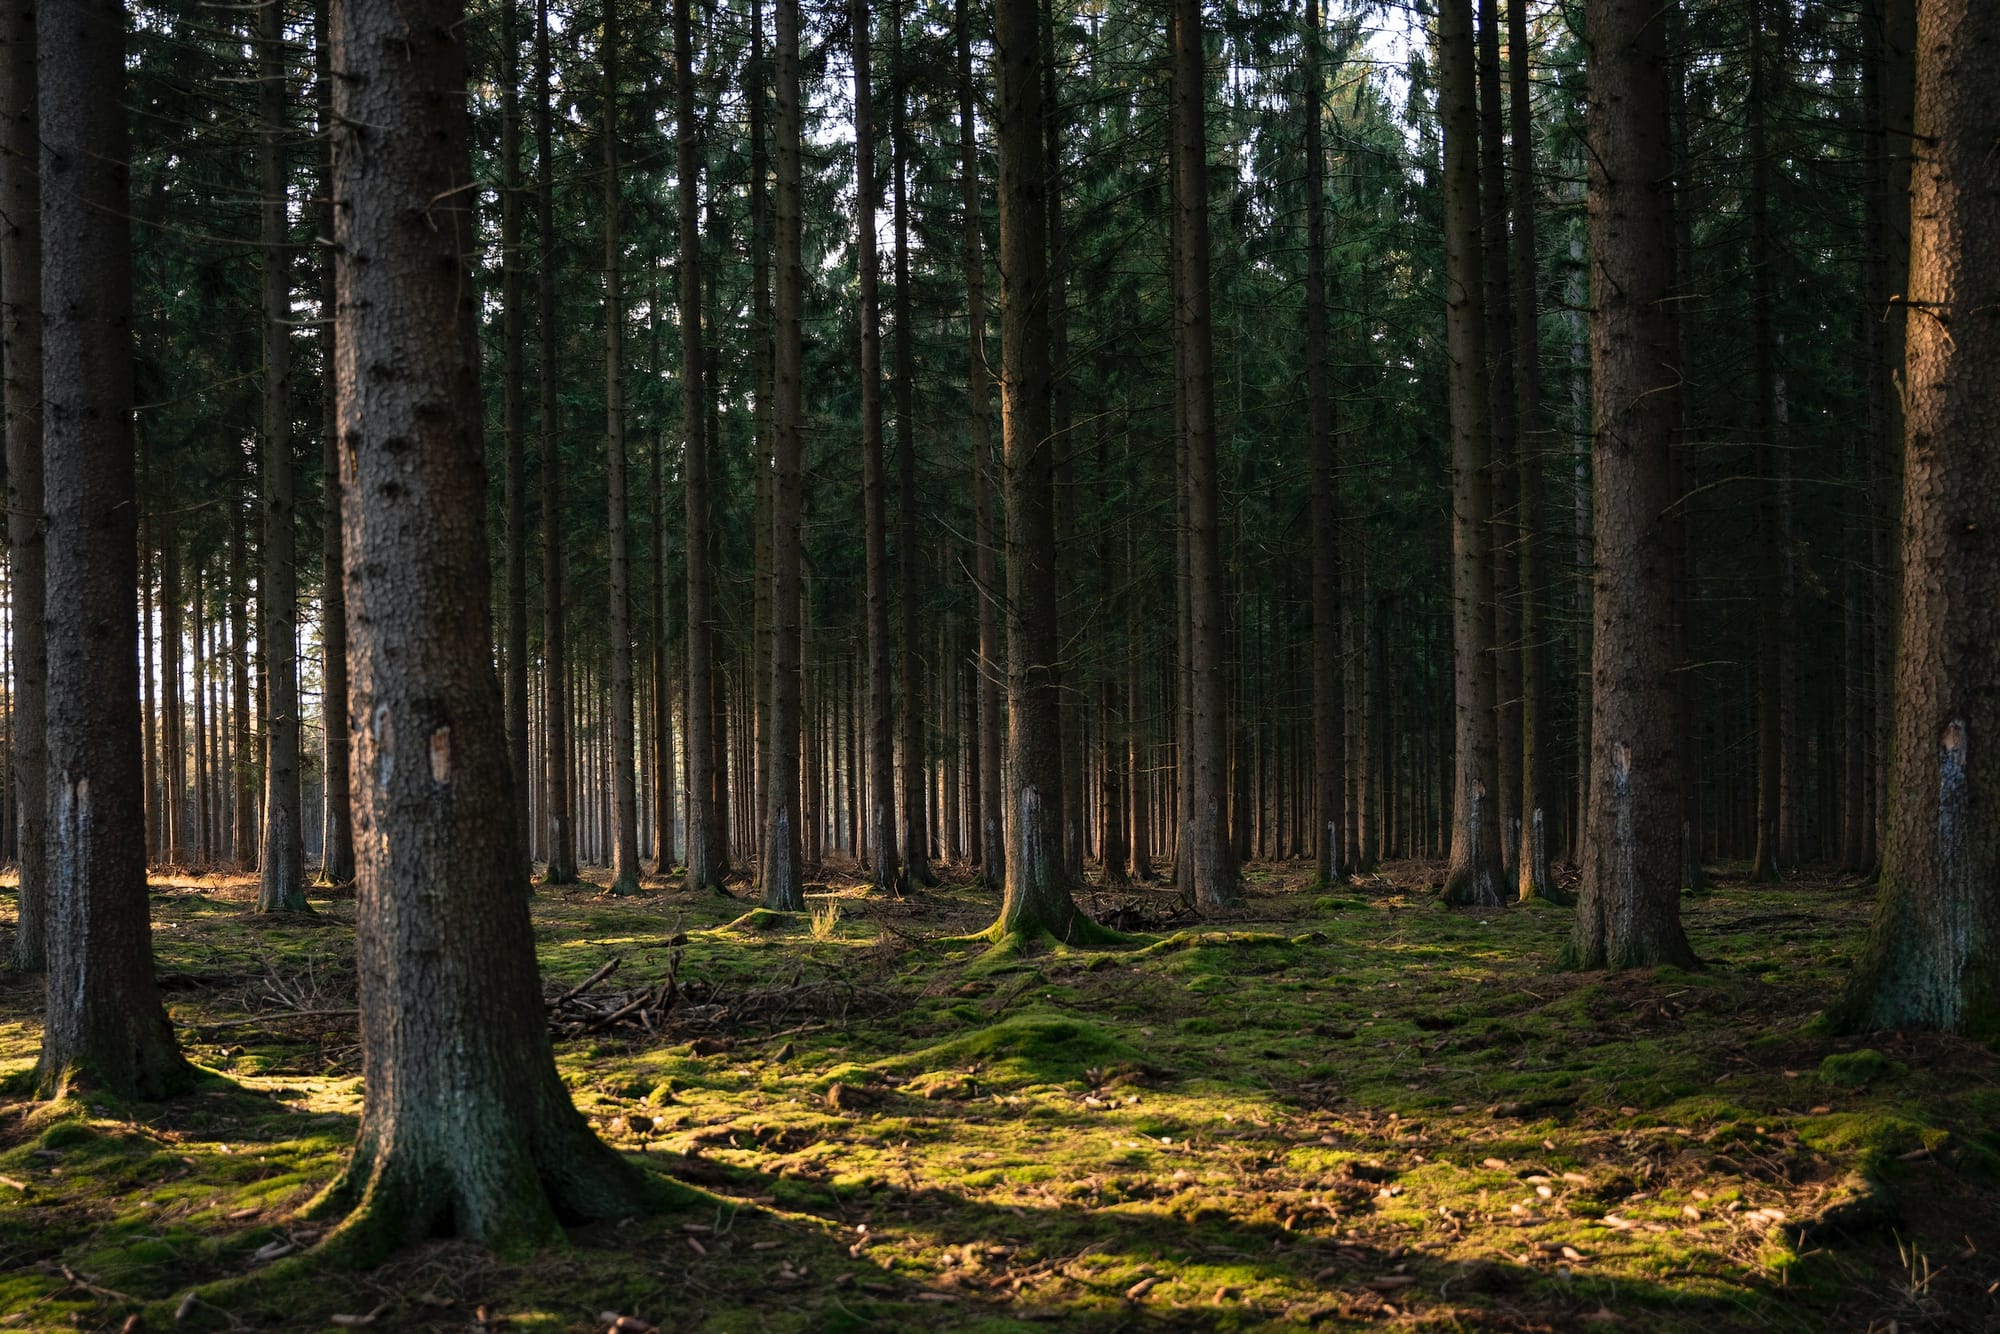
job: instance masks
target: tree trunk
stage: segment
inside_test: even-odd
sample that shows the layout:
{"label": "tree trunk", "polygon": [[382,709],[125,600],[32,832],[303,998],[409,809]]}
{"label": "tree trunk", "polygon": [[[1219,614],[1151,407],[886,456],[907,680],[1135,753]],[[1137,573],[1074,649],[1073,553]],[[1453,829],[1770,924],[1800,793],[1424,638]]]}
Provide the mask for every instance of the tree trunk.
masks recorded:
{"label": "tree trunk", "polygon": [[893,269],[896,287],[894,340],[898,503],[896,536],[899,618],[897,745],[902,769],[902,860],[907,883],[929,886],[937,883],[928,856],[931,833],[927,817],[926,674],[920,618],[920,592],[924,567],[917,534],[917,488],[914,444],[915,426],[913,339],[907,194],[906,90],[901,3],[892,0],[891,115]]}
{"label": "tree trunk", "polygon": [[1175,186],[1173,213],[1180,281],[1175,308],[1183,386],[1188,469],[1189,652],[1192,678],[1190,752],[1185,761],[1191,777],[1190,827],[1182,835],[1188,863],[1187,893],[1200,908],[1227,906],[1240,897],[1237,861],[1231,844],[1227,801],[1229,736],[1224,579],[1222,572],[1209,268],[1205,118],[1205,60],[1200,0],[1174,0],[1172,19]]}
{"label": "tree trunk", "polygon": [[1595,596],[1591,794],[1581,893],[1568,963],[1586,969],[1695,964],[1680,923],[1682,817],[1676,598],[1679,540],[1673,461],[1679,354],[1673,311],[1672,144],[1669,125],[1665,17],[1649,0],[1591,0],[1587,13],[1589,88],[1589,227],[1593,266],[1591,336],[1594,419]]}
{"label": "tree trunk", "polygon": [[694,892],[720,890],[724,871],[715,795],[715,724],[713,686],[708,474],[701,327],[701,258],[698,138],[694,98],[692,0],[675,0],[673,19],[676,69],[677,187],[683,458],[684,530],[687,606],[685,742],[687,753],[686,887]]}
{"label": "tree trunk", "polygon": [[154,977],[146,876],[137,658],[137,530],[132,429],[131,274],[123,6],[114,0],[77,0],[41,8],[38,38],[40,177],[42,185],[43,467],[47,504],[47,1002],[38,1080],[43,1097],[97,1089],[122,1097],[160,1098],[190,1087],[195,1074],[178,1050]]}
{"label": "tree trunk", "polygon": [[1311,521],[1313,722],[1316,814],[1313,833],[1320,885],[1331,885],[1345,874],[1345,711],[1340,668],[1340,559],[1342,527],[1336,506],[1336,472],[1334,412],[1329,381],[1326,297],[1324,162],[1321,127],[1323,83],[1321,63],[1322,23],[1319,0],[1307,0],[1303,79],[1307,245],[1306,344]]}
{"label": "tree trunk", "polygon": [[1991,807],[2000,786],[2000,696],[1993,688],[1995,658],[2000,652],[2000,553],[1990,528],[2000,497],[2000,458],[1991,445],[2000,422],[1991,387],[2000,381],[2000,331],[1994,321],[2000,272],[2000,209],[1991,190],[1992,146],[2000,134],[2000,110],[1991,93],[2000,80],[2000,11],[1972,0],[1927,0],[1918,10],[1908,304],[1902,518],[1903,599],[1896,653],[1894,740],[1882,893],[1866,954],[1831,1017],[1847,1029],[1926,1028],[1990,1037],[2000,1024],[2000,826]]}
{"label": "tree trunk", "polygon": [[612,894],[636,893],[641,875],[635,768],[634,677],[631,611],[627,479],[622,373],[624,308],[622,288],[623,235],[618,148],[617,0],[605,0],[602,36],[603,94],[604,226],[606,453],[608,516],[610,699],[609,759],[612,806]]}
{"label": "tree trunk", "polygon": [[986,352],[986,304],[970,28],[966,0],[955,0],[960,140],[960,176],[969,339],[968,406],[974,528],[978,640],[976,808],[972,816],[979,824],[975,839],[983,882],[992,887],[1004,884],[1006,815],[1002,775],[1002,675],[996,543],[992,520],[989,367]]}
{"label": "tree trunk", "polygon": [[515,815],[524,829],[529,828],[528,644],[527,540],[525,456],[525,304],[522,264],[521,208],[523,191],[520,92],[519,0],[503,0],[501,12],[501,153],[500,223],[502,375],[503,503],[505,522],[505,563],[502,601],[506,612],[503,690]]}
{"label": "tree trunk", "polygon": [[296,648],[297,582],[295,539],[295,488],[290,389],[291,255],[288,233],[289,176],[285,149],[287,90],[282,3],[267,3],[258,10],[260,121],[260,198],[262,273],[263,398],[262,451],[262,570],[259,591],[259,643],[264,665],[264,820],[258,907],[263,912],[306,912],[301,785],[301,726]]}
{"label": "tree trunk", "polygon": [[776,0],[777,82],[775,253],[776,266],[774,375],[775,387],[771,717],[766,777],[767,799],[762,859],[765,906],[782,912],[805,909],[802,868],[801,769],[801,533],[803,446],[803,300],[805,277],[802,258],[801,113],[799,65],[799,0]]}
{"label": "tree trunk", "polygon": [[463,595],[488,579],[475,287],[464,267],[473,243],[461,0],[343,0],[335,65],[349,75],[335,91],[339,125],[335,175],[340,247],[340,424],[347,483],[348,600],[354,609],[351,714],[358,718],[360,788],[357,951],[365,1097],[354,1157],[317,1209],[353,1211],[330,1241],[366,1259],[443,1231],[514,1253],[559,1239],[557,1218],[611,1217],[642,1206],[661,1189],[597,1140],[573,1106],[553,1064],[537,978],[521,826],[491,814],[510,805],[501,695],[491,664],[488,599]]}
{"label": "tree trunk", "polygon": [[259,849],[256,840],[256,739],[252,731],[249,690],[250,660],[248,629],[249,588],[244,514],[242,505],[230,505],[228,606],[232,643],[227,665],[233,684],[233,715],[229,721],[235,736],[235,762],[229,771],[233,795],[232,847],[236,869],[247,872],[257,870]]}
{"label": "tree trunk", "polygon": [[548,773],[549,844],[545,880],[550,885],[574,884],[577,878],[570,758],[563,568],[558,346],[556,272],[558,262],[553,203],[555,167],[551,146],[553,73],[547,0],[537,0],[535,132],[538,164],[538,239],[541,250],[538,273],[539,355],[539,437],[542,524],[543,656],[549,706],[546,719],[546,765]]}
{"label": "tree trunk", "polygon": [[1491,440],[1483,305],[1484,295],[1472,0],[1442,0],[1438,32],[1439,102],[1444,134],[1444,186],[1453,489],[1453,614],[1455,750],[1450,861],[1444,890],[1447,903],[1487,906],[1501,903],[1501,813],[1498,803],[1498,732],[1494,659]]}
{"label": "tree trunk", "polygon": [[14,963],[23,972],[41,972],[46,961],[45,922],[48,901],[46,692],[45,547],[43,465],[42,277],[41,188],[39,165],[36,5],[30,0],[7,0],[0,26],[0,283],[0,332],[4,332],[5,443],[9,504],[7,530],[12,606],[11,754],[17,817],[19,884]]}
{"label": "tree trunk", "polygon": [[1002,432],[1005,469],[1008,729],[1004,780],[1007,799],[1004,896],[992,935],[998,942],[1050,933],[1060,940],[1079,941],[1098,935],[1098,928],[1075,907],[1066,873],[1063,842],[1060,699],[1056,674],[1056,587],[1050,399],[1052,377],[1047,329],[1047,187],[1042,132],[1041,38],[1038,0],[994,0],[999,165]]}
{"label": "tree trunk", "polygon": [[865,803],[871,861],[867,878],[878,888],[901,893],[902,883],[895,826],[893,670],[890,653],[881,389],[881,362],[876,221],[879,210],[879,187],[876,181],[870,57],[870,17],[867,0],[850,0],[854,77],[854,118],[857,160],[856,259],[859,297],[866,631],[868,688],[869,791]]}
{"label": "tree trunk", "polygon": [[[322,575],[321,636],[323,664],[322,722],[325,744],[326,827],[324,831],[320,880],[329,885],[350,884],[355,874],[350,788],[350,731],[347,711],[346,619],[342,559],[342,494],[339,475],[336,386],[335,273],[337,254],[330,245],[322,252],[320,270],[320,310],[322,422]],[[315,7],[315,36],[320,134],[326,145],[320,159],[319,236],[331,239],[334,223],[331,198],[332,140],[330,0],[318,0]]]}

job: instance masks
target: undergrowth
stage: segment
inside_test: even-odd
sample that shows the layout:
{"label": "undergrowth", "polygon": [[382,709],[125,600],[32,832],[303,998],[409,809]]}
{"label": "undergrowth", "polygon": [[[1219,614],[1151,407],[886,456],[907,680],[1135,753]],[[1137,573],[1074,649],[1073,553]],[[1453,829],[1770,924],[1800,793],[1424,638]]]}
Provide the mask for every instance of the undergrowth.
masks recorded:
{"label": "undergrowth", "polygon": [[[1254,868],[1243,909],[1157,932],[1118,952],[1045,948],[994,961],[974,938],[994,903],[965,884],[898,901],[827,885],[809,914],[742,913],[741,902],[663,887],[614,901],[588,885],[534,899],[538,946],[549,989],[573,988],[615,956],[619,987],[700,983],[701,1026],[606,1030],[557,1041],[558,1060],[579,1106],[612,1143],[708,1194],[697,1210],[573,1230],[570,1247],[517,1264],[441,1241],[365,1274],[283,1265],[264,1283],[222,1283],[308,1252],[319,1233],[294,1213],[341,1165],[359,1113],[350,899],[320,899],[310,923],[258,917],[242,880],[175,878],[154,883],[155,940],[165,995],[190,1056],[221,1078],[168,1105],[38,1104],[22,1095],[39,1039],[37,984],[0,973],[0,1072],[13,1096],[0,1115],[0,1327],[30,1329],[192,1325],[306,1328],[593,1330],[612,1312],[677,1329],[736,1331],[1358,1328],[1384,1322],[1443,1329],[1960,1329],[2000,1320],[2000,1063],[1985,1045],[1916,1034],[1829,1037],[1814,1023],[1862,942],[1870,895],[1847,883],[1750,886],[1725,876],[1685,911],[1707,969],[1610,976],[1553,972],[1569,923],[1560,909],[1444,910],[1434,902],[1435,868],[1414,864],[1315,896],[1305,865]],[[1141,918],[1166,899],[1103,895]]]}

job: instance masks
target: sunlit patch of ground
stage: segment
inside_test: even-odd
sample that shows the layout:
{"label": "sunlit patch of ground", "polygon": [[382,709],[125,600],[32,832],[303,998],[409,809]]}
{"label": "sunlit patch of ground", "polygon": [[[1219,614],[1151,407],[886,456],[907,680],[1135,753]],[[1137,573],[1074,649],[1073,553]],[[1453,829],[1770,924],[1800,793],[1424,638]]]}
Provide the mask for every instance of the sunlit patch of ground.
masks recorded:
{"label": "sunlit patch of ground", "polygon": [[[589,1330],[612,1311],[677,1329],[751,1330],[1356,1328],[1380,1323],[1454,1329],[1978,1329],[2000,1324],[2000,1060],[1983,1045],[1911,1034],[1834,1039],[1812,1025],[1860,945],[1871,896],[1841,882],[1722,887],[1686,903],[1690,933],[1709,968],[1611,977],[1551,972],[1569,921],[1553,908],[1447,912],[1433,904],[1437,868],[1409,863],[1333,893],[1311,893],[1298,866],[1253,867],[1248,904],[1223,918],[1169,921],[1125,951],[996,958],[954,938],[990,921],[991,899],[968,884],[889,901],[839,878],[813,889],[809,914],[768,915],[745,897],[691,896],[654,877],[642,896],[610,900],[593,884],[535,895],[537,939],[551,996],[620,961],[588,995],[674,995],[599,1030],[576,1018],[557,1055],[580,1107],[621,1149],[709,1193],[694,1211],[576,1230],[569,1250],[514,1264],[441,1242],[369,1274],[312,1274],[233,1291],[227,1310],[193,1301],[186,1321],[296,1329],[372,1315],[371,1328]],[[196,1284],[253,1273],[317,1236],[290,1216],[340,1165],[359,1109],[350,896],[316,900],[311,924],[256,917],[245,877],[157,879],[156,944],[167,1002],[192,1057],[224,1078],[178,1103],[137,1108],[11,1101],[0,1114],[0,1327],[116,1328],[136,1308],[162,1326]],[[40,996],[31,980],[0,972],[0,1071],[20,1077],[34,1061]],[[1099,893],[1142,925],[1168,917],[1166,895]],[[0,948],[10,944],[12,898],[0,896]]]}

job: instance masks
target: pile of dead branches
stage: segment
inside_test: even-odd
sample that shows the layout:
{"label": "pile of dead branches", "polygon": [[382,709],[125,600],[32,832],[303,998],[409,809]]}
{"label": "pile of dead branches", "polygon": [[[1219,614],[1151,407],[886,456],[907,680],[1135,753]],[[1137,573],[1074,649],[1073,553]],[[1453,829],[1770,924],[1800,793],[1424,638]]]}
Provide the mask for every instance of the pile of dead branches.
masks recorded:
{"label": "pile of dead branches", "polygon": [[560,1038],[612,1032],[693,1038],[718,1038],[746,1030],[769,1036],[788,1035],[843,1025],[850,1017],[887,1012],[898,1003],[896,992],[862,986],[839,975],[807,979],[802,968],[777,985],[735,989],[722,984],[681,980],[682,951],[677,947],[670,954],[665,978],[656,984],[622,990],[605,987],[623,961],[611,958],[580,984],[545,998],[551,1031]]}

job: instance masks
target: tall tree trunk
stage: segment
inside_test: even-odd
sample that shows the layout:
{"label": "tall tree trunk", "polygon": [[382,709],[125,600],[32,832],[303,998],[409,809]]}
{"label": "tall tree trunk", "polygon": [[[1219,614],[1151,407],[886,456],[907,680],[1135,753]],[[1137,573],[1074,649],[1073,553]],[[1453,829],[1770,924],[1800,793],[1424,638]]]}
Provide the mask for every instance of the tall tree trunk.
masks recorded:
{"label": "tall tree trunk", "polygon": [[[323,833],[321,881],[344,886],[355,878],[350,786],[350,728],[347,713],[346,621],[342,551],[342,510],[337,424],[335,296],[337,253],[328,243],[320,257],[320,282],[322,506],[322,577],[321,636],[323,663],[322,723],[325,742],[326,827]],[[317,0],[315,7],[315,44],[318,120],[324,147],[319,164],[319,236],[330,239],[333,233],[332,178],[332,96],[330,0]]]}
{"label": "tall tree trunk", "polygon": [[[676,863],[676,759],[672,729],[672,649],[670,633],[665,485],[666,431],[660,424],[653,431],[650,521],[652,548],[652,695],[654,831],[655,875],[665,878]],[[662,305],[658,263],[654,264],[649,320],[652,346],[652,375],[657,382],[662,373],[659,331]]]}
{"label": "tall tree trunk", "polygon": [[137,509],[134,482],[130,226],[123,6],[115,0],[78,0],[41,8],[38,37],[40,180],[42,186],[43,466],[47,506],[47,999],[38,1082],[43,1097],[59,1097],[77,1086],[122,1097],[159,1098],[188,1088],[195,1072],[181,1057],[155,982],[146,878],[137,658]]}
{"label": "tall tree trunk", "polygon": [[763,864],[764,906],[781,911],[803,911],[801,788],[801,537],[803,442],[803,299],[805,278],[802,258],[801,125],[798,0],[776,0],[777,83],[775,254],[776,266],[774,376],[776,393],[771,671],[772,681]]}
{"label": "tall tree trunk", "polygon": [[1512,873],[1523,824],[1520,785],[1522,745],[1521,677],[1522,673],[1518,551],[1520,542],[1519,423],[1515,381],[1515,355],[1505,162],[1505,118],[1502,106],[1498,0],[1478,0],[1477,54],[1480,113],[1480,184],[1484,327],[1489,421],[1492,433],[1493,502],[1490,540],[1494,590],[1497,800],[1493,807],[1498,822],[1503,873]]}
{"label": "tall tree trunk", "polygon": [[1908,300],[1904,400],[1907,417],[1902,487],[1903,595],[1896,657],[1894,740],[1882,894],[1866,954],[1831,1017],[1849,1029],[1920,1027],[1987,1036],[2000,1027],[2000,824],[1993,817],[1993,798],[2000,789],[2000,694],[1993,687],[2000,636],[2000,554],[1990,528],[2000,501],[2000,457],[1991,444],[2000,421],[1992,390],[2000,378],[2000,332],[1993,316],[2000,298],[2000,209],[1990,188],[2000,112],[1991,92],[2000,82],[2000,10],[1973,0],[1929,0],[1918,6]]}
{"label": "tall tree trunk", "polygon": [[297,576],[295,530],[295,478],[290,395],[291,250],[288,234],[289,175],[285,145],[287,94],[283,5],[273,0],[258,10],[260,118],[260,205],[262,254],[263,416],[262,432],[263,562],[259,591],[259,642],[264,664],[264,822],[258,906],[264,912],[306,912],[301,783],[301,727],[297,654]]}
{"label": "tall tree trunk", "polygon": [[1320,884],[1331,884],[1344,874],[1346,797],[1344,782],[1346,740],[1340,661],[1340,567],[1342,527],[1336,505],[1335,423],[1328,368],[1326,278],[1325,162],[1322,141],[1322,20],[1319,0],[1307,0],[1303,81],[1307,245],[1306,340],[1312,567],[1313,722],[1316,813],[1313,832]]}
{"label": "tall tree trunk", "polygon": [[170,460],[163,483],[159,533],[161,649],[161,693],[164,802],[161,814],[165,860],[171,865],[184,865],[188,850],[188,818],[185,765],[185,721],[182,654],[185,606],[182,598],[180,537],[174,486],[175,474]]}
{"label": "tall tree trunk", "polygon": [[767,755],[772,744],[773,644],[773,588],[776,533],[773,458],[776,448],[776,384],[772,279],[774,224],[767,180],[770,173],[761,3],[752,3],[751,56],[745,67],[746,97],[750,105],[750,196],[752,270],[751,357],[755,395],[753,470],[754,582],[751,652],[755,706],[754,733],[758,790],[752,814],[758,823],[760,843],[769,803]]}
{"label": "tall tree trunk", "polygon": [[1589,226],[1593,267],[1591,337],[1594,416],[1595,600],[1592,785],[1580,900],[1567,962],[1583,969],[1695,964],[1680,923],[1681,785],[1676,588],[1679,544],[1673,450],[1679,351],[1673,309],[1672,147],[1664,12],[1648,0],[1589,0],[1587,11],[1589,90]]}
{"label": "tall tree trunk", "polygon": [[1513,371],[1518,428],[1517,520],[1514,526],[1518,557],[1521,698],[1520,839],[1516,853],[1517,891],[1522,900],[1551,896],[1555,891],[1547,860],[1548,815],[1547,764],[1551,740],[1551,641],[1542,564],[1542,457],[1552,438],[1542,422],[1541,407],[1533,130],[1527,0],[1508,0],[1509,98],[1511,142]]}
{"label": "tall tree trunk", "polygon": [[503,601],[506,613],[503,690],[515,815],[524,829],[529,828],[528,644],[527,543],[525,452],[525,310],[521,214],[523,191],[520,80],[519,0],[503,0],[501,12],[501,128],[500,249],[502,292],[503,505],[505,521],[505,558]]}
{"label": "tall tree trunk", "polygon": [[854,118],[857,160],[856,252],[859,303],[863,484],[866,642],[868,658],[868,707],[869,791],[864,804],[869,825],[870,882],[879,888],[901,893],[902,886],[895,823],[893,670],[890,657],[886,528],[881,391],[881,362],[876,221],[879,211],[879,187],[875,177],[874,126],[870,60],[870,17],[867,0],[850,0],[854,78]]}
{"label": "tall tree trunk", "polygon": [[259,850],[256,839],[256,740],[252,730],[249,683],[250,663],[248,612],[249,589],[244,512],[242,505],[230,505],[228,606],[232,643],[227,667],[234,685],[233,715],[228,724],[234,729],[236,756],[229,775],[233,793],[233,860],[238,871],[257,870]]}
{"label": "tall tree trunk", "polygon": [[1445,886],[1445,899],[1454,904],[1497,905],[1501,900],[1501,814],[1498,804],[1498,734],[1494,661],[1491,435],[1483,307],[1484,293],[1472,0],[1442,0],[1438,25],[1439,102],[1444,134],[1444,186],[1453,489],[1453,622],[1455,753],[1450,861]]}
{"label": "tall tree trunk", "polygon": [[[491,663],[489,599],[464,595],[488,581],[475,287],[464,265],[473,248],[462,0],[342,0],[335,65],[349,75],[335,92],[340,125],[380,127],[337,135],[335,184],[341,249],[340,424],[347,483],[348,598],[354,609],[352,716],[370,720],[358,733],[360,771],[380,779],[360,785],[357,949],[365,1098],[354,1154],[344,1174],[318,1201],[319,1213],[353,1210],[331,1241],[366,1259],[443,1230],[513,1253],[561,1238],[556,1217],[603,1218],[640,1208],[661,1189],[596,1139],[572,1105],[553,1063],[537,981],[521,825],[492,816],[511,804],[501,696]],[[397,349],[394,372],[366,349]]]}
{"label": "tall tree trunk", "polygon": [[1773,273],[1775,246],[1771,235],[1770,202],[1774,172],[1767,140],[1765,100],[1770,92],[1765,0],[1752,0],[1749,10],[1749,84],[1746,99],[1750,177],[1747,206],[1750,217],[1749,292],[1753,370],[1752,420],[1757,462],[1758,602],[1757,659],[1757,840],[1751,875],[1754,880],[1776,879],[1787,866],[1781,826],[1786,745],[1785,566],[1787,561],[1784,471],[1790,466],[1778,441],[1778,395]]}
{"label": "tall tree trunk", "polygon": [[1189,656],[1192,677],[1190,753],[1186,758],[1191,797],[1190,828],[1182,835],[1188,863],[1187,891],[1193,902],[1204,908],[1231,904],[1241,895],[1228,818],[1228,697],[1224,579],[1222,571],[1209,267],[1205,117],[1205,59],[1200,0],[1174,0],[1172,15],[1173,89],[1174,221],[1180,282],[1175,308],[1175,328],[1180,347],[1188,463]]}
{"label": "tall tree trunk", "polygon": [[984,883],[992,887],[1004,884],[1006,819],[1002,775],[1002,675],[996,541],[992,520],[989,367],[986,352],[986,306],[971,39],[966,0],[954,0],[957,53],[960,145],[960,176],[969,339],[968,408],[974,525],[978,641],[977,700],[976,845]]}
{"label": "tall tree trunk", "polygon": [[15,965],[24,972],[41,972],[46,961],[45,926],[48,899],[47,802],[45,551],[43,464],[42,273],[41,192],[39,153],[36,5],[30,0],[8,0],[0,25],[0,283],[0,335],[4,335],[5,446],[9,502],[7,531],[12,607],[11,753],[13,789],[17,806],[19,890],[17,900]]}
{"label": "tall tree trunk", "polygon": [[537,279],[539,327],[539,437],[542,524],[543,656],[549,707],[546,720],[546,764],[548,775],[549,843],[545,879],[551,885],[575,884],[577,875],[570,758],[565,619],[562,498],[556,274],[559,261],[553,203],[555,167],[551,146],[553,72],[547,0],[537,0],[535,133],[537,148],[539,265]]}
{"label": "tall tree trunk", "polygon": [[1008,731],[1004,778],[1007,802],[1004,895],[992,936],[1002,941],[1047,933],[1072,942],[1096,936],[1099,929],[1075,907],[1065,867],[1059,686],[1056,677],[1056,587],[1050,397],[1052,376],[1047,329],[1047,187],[1042,136],[1042,44],[1037,0],[994,0],[995,62],[998,102],[1002,428],[1005,468]]}
{"label": "tall tree trunk", "polygon": [[617,0],[605,0],[602,36],[603,109],[606,440],[608,519],[610,701],[609,763],[613,812],[611,893],[620,895],[637,892],[641,873],[636,797],[633,646],[632,642],[626,451],[622,383],[624,305],[622,289],[623,236],[618,147]]}
{"label": "tall tree trunk", "polygon": [[720,890],[725,869],[716,802],[716,722],[714,706],[708,476],[701,326],[701,251],[698,141],[694,94],[692,0],[673,0],[677,129],[677,189],[683,457],[684,529],[687,613],[685,742],[687,753],[686,887],[694,891]]}
{"label": "tall tree trunk", "polygon": [[931,885],[937,882],[929,863],[930,828],[926,813],[928,777],[926,737],[927,687],[920,618],[920,592],[924,567],[917,534],[917,492],[914,438],[914,368],[907,190],[908,144],[901,0],[890,0],[892,17],[891,84],[892,225],[894,246],[896,447],[898,496],[896,533],[899,621],[897,744],[902,769],[901,834],[904,874],[910,884]]}

